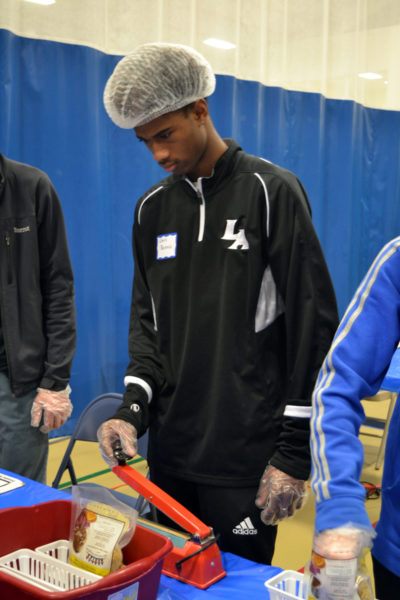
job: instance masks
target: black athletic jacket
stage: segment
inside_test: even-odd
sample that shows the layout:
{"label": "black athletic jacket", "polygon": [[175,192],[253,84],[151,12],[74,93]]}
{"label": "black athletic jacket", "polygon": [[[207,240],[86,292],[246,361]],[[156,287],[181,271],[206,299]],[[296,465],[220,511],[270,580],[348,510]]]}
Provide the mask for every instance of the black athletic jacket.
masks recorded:
{"label": "black athletic jacket", "polygon": [[216,164],[212,177],[198,180],[198,188],[187,179],[172,175],[153,187],[137,204],[133,234],[135,268],[129,340],[131,358],[124,384],[134,386],[137,403],[143,408],[139,414],[125,402],[114,416],[132,422],[142,433],[149,413],[150,425],[149,458],[168,474],[196,482],[230,486],[256,485],[268,462],[295,477],[306,479],[309,473],[309,423],[311,395],[320,366],[330,346],[338,321],[335,296],[326,264],[311,220],[308,200],[300,182],[293,174],[266,161],[243,152],[234,141],[228,140],[229,148]]}
{"label": "black athletic jacket", "polygon": [[58,197],[47,175],[36,168],[10,160],[0,154],[0,295],[1,327],[4,339],[11,387],[13,393],[18,396],[30,391],[39,385],[44,388],[60,390],[65,388],[69,381],[72,361],[75,350],[76,334],[73,277],[62,210]]}

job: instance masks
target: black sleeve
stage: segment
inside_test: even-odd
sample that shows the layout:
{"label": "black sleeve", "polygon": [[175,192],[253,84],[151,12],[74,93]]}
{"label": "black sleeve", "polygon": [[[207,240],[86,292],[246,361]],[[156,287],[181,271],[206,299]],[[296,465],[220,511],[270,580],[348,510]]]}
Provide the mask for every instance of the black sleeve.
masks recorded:
{"label": "black sleeve", "polygon": [[[140,434],[144,433],[148,425],[149,403],[157,394],[164,380],[162,367],[160,363],[157,342],[157,329],[156,316],[154,312],[150,289],[147,283],[146,272],[141,249],[141,234],[136,215],[132,239],[134,262],[134,279],[133,283],[129,329],[129,356],[130,360],[126,372],[125,381],[127,387],[123,402],[116,416],[133,424]],[[140,405],[140,410],[133,406],[135,404]]]}
{"label": "black sleeve", "polygon": [[157,393],[164,380],[162,368],[159,359],[159,354],[157,344],[157,319],[154,311],[151,293],[147,282],[145,266],[141,250],[140,227],[136,222],[133,228],[133,238],[134,274],[129,331],[129,353],[130,361],[126,373],[126,377],[133,376],[142,379],[151,387],[153,394]]}
{"label": "black sleeve", "polygon": [[132,424],[135,428],[139,437],[145,433],[147,429],[149,420],[148,397],[144,389],[137,385],[131,385],[128,385],[121,404],[112,418],[115,419],[120,419]]}
{"label": "black sleeve", "polygon": [[47,350],[44,365],[44,373],[39,387],[57,390],[65,389],[70,379],[71,369],[76,346],[76,321],[75,314],[74,281],[67,240],[64,218],[61,205],[55,189],[48,178],[43,176],[38,183],[36,193],[38,228],[38,238],[40,258],[40,276],[44,333],[47,340]]}
{"label": "black sleeve", "polygon": [[271,193],[271,228],[268,246],[272,272],[285,306],[286,388],[285,392],[286,404],[280,436],[270,463],[281,470],[297,478],[307,479],[310,471],[309,426],[312,392],[322,363],[329,349],[338,324],[338,315],[335,294],[326,262],[311,219],[308,199],[298,179],[288,183],[277,179],[273,183]]}

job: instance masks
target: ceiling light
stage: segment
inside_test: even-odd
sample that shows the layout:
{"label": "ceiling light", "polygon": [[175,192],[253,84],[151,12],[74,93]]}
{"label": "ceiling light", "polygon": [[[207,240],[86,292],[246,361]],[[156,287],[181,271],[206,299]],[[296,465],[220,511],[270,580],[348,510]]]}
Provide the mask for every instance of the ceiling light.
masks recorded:
{"label": "ceiling light", "polygon": [[366,72],[362,73],[359,73],[358,75],[359,77],[371,80],[378,79],[382,79],[383,76],[380,74],[372,72]]}
{"label": "ceiling light", "polygon": [[56,0],[25,0],[26,2],[37,3],[35,4],[46,5],[51,5],[56,3]]}
{"label": "ceiling light", "polygon": [[216,48],[221,49],[226,49],[224,50],[232,49],[236,47],[236,45],[224,40],[219,39],[215,38],[209,38],[205,40],[204,39],[203,43]]}

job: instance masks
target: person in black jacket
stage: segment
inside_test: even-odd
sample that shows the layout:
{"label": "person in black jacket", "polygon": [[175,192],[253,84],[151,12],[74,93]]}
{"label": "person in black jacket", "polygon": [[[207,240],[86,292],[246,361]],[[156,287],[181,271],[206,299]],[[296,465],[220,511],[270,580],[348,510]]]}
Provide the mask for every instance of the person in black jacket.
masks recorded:
{"label": "person in black jacket", "polygon": [[69,381],[76,340],[76,333],[73,277],[62,210],[59,199],[47,175],[34,167],[11,160],[0,154],[0,232],[1,240],[0,267],[0,467],[46,484],[48,432],[61,426],[72,413]]}
{"label": "person in black jacket", "polygon": [[221,548],[259,562],[271,563],[278,521],[292,514],[301,505],[310,468],[309,423],[311,395],[318,372],[338,324],[335,295],[323,254],[311,221],[310,208],[305,191],[295,175],[260,158],[247,154],[232,140],[222,140],[211,121],[206,98],[214,91],[215,77],[208,62],[192,48],[174,44],[144,44],[119,62],[105,87],[104,100],[107,113],[118,126],[133,130],[170,175],[150,189],[137,203],[133,231],[134,277],[129,338],[130,361],[125,378],[126,392],[118,412],[101,426],[98,433],[101,451],[109,464],[114,464],[113,447],[117,441],[130,457],[136,453],[138,437],[149,427],[148,458],[152,480],[220,534]]}

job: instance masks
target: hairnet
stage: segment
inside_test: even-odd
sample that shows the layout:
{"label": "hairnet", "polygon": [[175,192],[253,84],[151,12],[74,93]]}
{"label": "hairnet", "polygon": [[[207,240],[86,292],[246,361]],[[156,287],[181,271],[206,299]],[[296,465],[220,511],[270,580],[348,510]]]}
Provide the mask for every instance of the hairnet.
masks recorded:
{"label": "hairnet", "polygon": [[210,65],[202,55],[190,47],[176,44],[160,43],[149,43],[140,46],[118,62],[106,85],[104,92],[104,103],[107,113],[115,124],[122,128],[129,129],[147,123],[164,114],[181,108],[200,98],[207,97],[215,91],[215,77]]}

